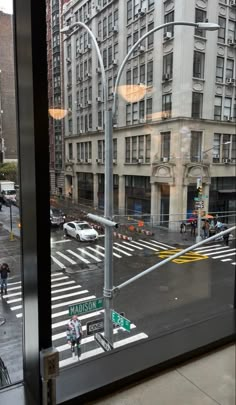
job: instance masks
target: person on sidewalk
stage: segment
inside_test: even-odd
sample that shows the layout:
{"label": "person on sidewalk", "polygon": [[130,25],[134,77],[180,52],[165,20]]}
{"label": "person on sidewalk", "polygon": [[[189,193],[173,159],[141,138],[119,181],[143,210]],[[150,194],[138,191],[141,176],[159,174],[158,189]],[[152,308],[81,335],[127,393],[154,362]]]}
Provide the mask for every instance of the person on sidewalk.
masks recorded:
{"label": "person on sidewalk", "polygon": [[77,355],[79,359],[81,355],[81,350],[80,345],[82,337],[82,327],[81,322],[78,318],[77,315],[73,315],[71,319],[68,321],[66,331],[68,344],[71,346],[72,355],[74,358],[75,354],[75,345],[77,348]]}
{"label": "person on sidewalk", "polygon": [[[229,233],[228,233],[224,235],[223,236],[224,244],[225,246],[229,246]],[[228,228],[229,227],[225,226],[224,225],[223,230],[227,230]]]}
{"label": "person on sidewalk", "polygon": [[7,263],[3,263],[0,268],[0,277],[1,291],[1,295],[3,295],[3,289],[5,293],[6,296],[7,292],[7,283],[8,273],[10,273],[10,271],[9,267]]}

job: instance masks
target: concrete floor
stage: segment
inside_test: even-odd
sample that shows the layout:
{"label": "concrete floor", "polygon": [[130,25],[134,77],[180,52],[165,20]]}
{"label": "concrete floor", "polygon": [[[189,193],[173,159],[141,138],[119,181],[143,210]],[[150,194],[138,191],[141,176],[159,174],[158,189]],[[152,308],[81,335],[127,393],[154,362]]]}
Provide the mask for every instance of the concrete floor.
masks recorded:
{"label": "concrete floor", "polygon": [[192,362],[187,363],[177,368],[142,381],[135,385],[129,387],[97,401],[89,402],[90,405],[188,405],[236,405],[236,399],[235,395],[236,387],[235,383],[236,351],[236,345],[231,345],[207,355],[203,356]]}

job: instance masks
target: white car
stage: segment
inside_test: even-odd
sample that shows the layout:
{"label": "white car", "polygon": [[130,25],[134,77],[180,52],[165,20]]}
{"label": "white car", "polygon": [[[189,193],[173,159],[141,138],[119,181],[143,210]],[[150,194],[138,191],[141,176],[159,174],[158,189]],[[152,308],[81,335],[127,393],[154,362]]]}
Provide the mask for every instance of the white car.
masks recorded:
{"label": "white car", "polygon": [[70,236],[75,238],[80,241],[93,241],[97,239],[98,238],[98,234],[96,230],[92,228],[92,227],[89,223],[85,222],[75,221],[70,221],[72,222],[68,222],[63,225],[64,232],[66,236]]}

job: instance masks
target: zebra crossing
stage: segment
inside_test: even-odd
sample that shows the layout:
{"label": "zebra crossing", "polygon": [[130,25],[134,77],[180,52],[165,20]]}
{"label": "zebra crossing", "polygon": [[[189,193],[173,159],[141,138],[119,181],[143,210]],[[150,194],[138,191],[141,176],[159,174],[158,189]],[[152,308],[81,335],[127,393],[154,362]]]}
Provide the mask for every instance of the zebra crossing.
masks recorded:
{"label": "zebra crossing", "polygon": [[[68,275],[61,271],[51,273],[51,286],[52,302],[51,306],[52,312],[52,339],[53,345],[59,352],[60,361],[59,362],[60,367],[67,366],[79,360],[75,357],[72,357],[70,347],[66,341],[66,325],[69,319],[68,308],[69,305],[97,298],[92,294],[86,289],[85,289]],[[96,343],[93,336],[86,336],[86,322],[97,319],[103,315],[103,309],[80,316],[84,336],[81,342],[81,355],[80,360],[86,359],[97,355],[103,353],[103,349]],[[7,303],[15,314],[17,318],[22,318],[22,294],[21,281],[11,282],[9,279],[8,286],[8,294],[2,297]],[[136,330],[136,325],[132,323],[130,333],[128,333],[121,327],[114,329],[114,348],[120,347],[144,339],[148,338],[148,334]]]}
{"label": "zebra crossing", "polygon": [[[90,246],[81,247],[77,247],[73,249],[66,249],[61,252],[58,248],[59,242],[64,243],[65,239],[61,241],[57,241],[52,243],[53,250],[51,256],[52,261],[54,265],[53,270],[61,270],[71,265],[82,264],[86,264],[86,265],[103,262],[105,255],[105,247],[97,244]],[[113,256],[118,259],[126,258],[145,251],[153,252],[157,252],[165,250],[172,247],[166,244],[159,242],[155,240],[148,240],[138,239],[138,240],[113,242]],[[54,244],[57,244],[55,249]]]}
{"label": "zebra crossing", "polygon": [[229,246],[224,246],[221,244],[214,244],[210,245],[207,245],[194,249],[196,252],[207,256],[212,258],[213,260],[220,259],[221,262],[229,262],[231,265],[236,266],[236,260],[235,262],[236,256],[236,247],[232,248]]}

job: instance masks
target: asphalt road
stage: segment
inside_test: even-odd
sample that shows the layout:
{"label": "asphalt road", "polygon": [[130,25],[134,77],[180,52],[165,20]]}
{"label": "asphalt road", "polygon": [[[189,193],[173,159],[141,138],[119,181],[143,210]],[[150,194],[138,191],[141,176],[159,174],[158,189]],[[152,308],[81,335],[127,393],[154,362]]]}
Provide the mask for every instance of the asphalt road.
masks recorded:
{"label": "asphalt road", "polygon": [[[231,309],[233,304],[233,300],[235,265],[235,241],[228,247],[224,247],[219,241],[205,246],[189,255],[179,259],[177,263],[172,262],[165,265],[126,287],[114,298],[114,309],[118,312],[124,312],[126,317],[131,321],[131,331],[128,332],[121,328],[114,329],[114,341],[116,347],[149,338],[181,328]],[[104,238],[100,237],[98,241],[93,243],[79,242],[70,238],[65,238],[61,229],[52,229],[51,237],[52,275],[52,334],[53,344],[60,351],[60,366],[63,367],[76,361],[71,355],[65,336],[65,327],[68,320],[68,306],[79,302],[101,297],[103,289],[104,243]],[[115,239],[113,244],[114,286],[130,278],[172,254],[175,247],[150,236],[137,235],[134,241],[127,241]],[[13,271],[9,282],[8,295],[3,297],[0,304],[0,311],[7,321],[0,331],[0,348],[5,341],[4,356],[0,353],[4,358],[5,363],[10,369],[15,381],[19,379],[21,361],[17,366],[11,351],[6,350],[9,345],[4,338],[11,337],[10,328],[14,327],[12,338],[15,345],[18,340],[20,347],[21,341],[22,307],[21,296],[21,282],[19,268],[19,241],[10,241],[5,238],[10,235],[5,234],[4,245],[12,247],[11,256]],[[104,315],[101,311],[80,315],[84,333],[81,347],[82,351],[81,360],[91,357],[103,352],[101,348],[94,340],[93,336],[86,336],[86,323],[100,318]],[[7,259],[7,246],[4,252]]]}

